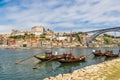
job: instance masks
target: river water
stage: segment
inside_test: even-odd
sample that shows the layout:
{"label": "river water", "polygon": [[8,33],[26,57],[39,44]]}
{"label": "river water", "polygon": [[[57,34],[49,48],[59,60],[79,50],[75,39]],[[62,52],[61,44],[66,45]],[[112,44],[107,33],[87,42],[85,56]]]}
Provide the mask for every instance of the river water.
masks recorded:
{"label": "river water", "polygon": [[[94,57],[94,56],[92,53],[91,55],[93,48],[85,48],[79,49],[81,48],[76,48],[74,49],[72,51],[76,56],[85,55],[89,55],[86,60],[85,62],[78,63],[66,64],[62,64],[56,61],[51,61],[46,63],[42,63],[38,60],[34,58],[30,58],[30,59],[23,62],[17,65],[14,63],[17,61],[22,60],[31,56],[39,53],[40,55],[44,55],[45,49],[19,49],[15,50],[9,49],[0,49],[0,80],[42,80],[47,77],[59,75],[57,74],[68,73],[74,72],[73,71],[84,67],[87,66],[100,63],[106,60],[110,60],[104,57]],[[53,49],[53,52],[57,51],[60,54],[64,52],[69,52],[70,50],[71,49],[59,48],[60,49],[56,48],[58,49]],[[119,48],[102,48],[101,50],[103,51],[112,49],[115,52],[113,53],[118,53]],[[33,67],[35,67],[36,66],[40,66],[40,69],[38,70],[33,69]]]}

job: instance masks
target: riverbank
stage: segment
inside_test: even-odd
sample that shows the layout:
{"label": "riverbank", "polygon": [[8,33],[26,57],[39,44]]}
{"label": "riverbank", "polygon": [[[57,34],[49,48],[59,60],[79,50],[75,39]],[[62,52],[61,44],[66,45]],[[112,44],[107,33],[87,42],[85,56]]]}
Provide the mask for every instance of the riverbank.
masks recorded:
{"label": "riverbank", "polygon": [[[0,49],[43,49],[44,48],[44,49],[46,48],[46,49],[50,49],[51,48],[51,46],[49,45],[48,46],[43,46],[41,47],[41,46],[35,47],[35,46],[23,47],[23,46],[12,45],[12,46],[9,46],[9,45],[0,45]],[[96,48],[96,49],[100,47],[87,47],[87,46],[76,46],[76,47],[75,46],[52,46],[52,48],[72,48],[73,49],[73,48],[81,48],[82,49],[82,48]],[[107,47],[102,47],[102,48],[115,48],[115,47],[110,47],[110,46],[107,46]],[[116,48],[117,48],[117,47]]]}
{"label": "riverbank", "polygon": [[[47,49],[51,48],[51,45],[43,46],[36,46],[38,47],[34,46],[30,46],[26,47],[14,45],[9,46],[11,45],[0,45],[0,49],[36,49],[49,48]],[[74,47],[76,46],[61,46],[57,45],[59,46],[52,46],[52,48],[88,48],[85,46],[80,46]]]}
{"label": "riverbank", "polygon": [[120,80],[120,73],[119,75],[120,71],[120,59],[118,58],[119,59],[109,60],[111,61],[106,61],[102,63],[95,65],[88,66],[84,68],[77,70],[74,71],[74,72],[66,74],[60,74],[55,77],[46,78],[43,80]]}

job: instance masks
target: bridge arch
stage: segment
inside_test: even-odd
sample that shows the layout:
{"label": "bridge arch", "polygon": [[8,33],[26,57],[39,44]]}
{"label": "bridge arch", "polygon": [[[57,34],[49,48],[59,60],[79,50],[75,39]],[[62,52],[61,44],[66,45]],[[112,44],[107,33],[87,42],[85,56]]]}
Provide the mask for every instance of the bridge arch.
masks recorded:
{"label": "bridge arch", "polygon": [[120,31],[120,27],[114,27],[116,28],[111,28],[98,30],[93,31],[85,32],[85,34],[92,33],[94,33],[90,38],[86,40],[86,45],[89,46],[89,45],[92,41],[94,39],[101,34],[102,34],[106,32],[116,31]]}

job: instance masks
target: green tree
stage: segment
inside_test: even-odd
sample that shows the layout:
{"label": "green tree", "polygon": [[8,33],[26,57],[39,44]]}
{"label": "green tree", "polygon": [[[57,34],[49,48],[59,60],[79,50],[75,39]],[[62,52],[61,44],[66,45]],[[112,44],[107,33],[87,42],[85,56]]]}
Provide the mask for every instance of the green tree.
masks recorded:
{"label": "green tree", "polygon": [[112,44],[114,42],[109,38],[105,37],[103,38],[104,40],[104,44]]}
{"label": "green tree", "polygon": [[23,35],[18,35],[16,36],[11,36],[8,38],[19,39],[24,39],[26,37]]}
{"label": "green tree", "polygon": [[45,38],[47,37],[43,34],[39,36],[41,37],[39,38]]}
{"label": "green tree", "polygon": [[120,43],[116,44],[119,46],[117,47],[120,47]]}
{"label": "green tree", "polygon": [[79,42],[82,43],[82,39],[77,33],[76,37]]}
{"label": "green tree", "polygon": [[30,38],[35,38],[35,34],[30,34],[30,36],[29,34]]}
{"label": "green tree", "polygon": [[114,36],[108,34],[104,34],[104,37],[114,38]]}

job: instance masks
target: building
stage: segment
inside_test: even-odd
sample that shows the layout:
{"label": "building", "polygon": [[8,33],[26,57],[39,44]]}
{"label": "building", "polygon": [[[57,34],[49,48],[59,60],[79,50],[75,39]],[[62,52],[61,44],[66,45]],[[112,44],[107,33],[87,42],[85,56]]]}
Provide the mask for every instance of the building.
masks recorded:
{"label": "building", "polygon": [[28,35],[32,33],[29,31],[25,31],[15,30],[13,29],[11,33],[11,36],[17,36],[22,35],[23,37],[26,33]]}
{"label": "building", "polygon": [[61,36],[59,37],[57,37],[56,40],[61,41],[67,40],[69,38]]}
{"label": "building", "polygon": [[44,33],[45,30],[43,26],[34,26],[34,28],[33,26],[31,30],[32,34],[36,34],[34,35],[38,36]]}
{"label": "building", "polygon": [[11,33],[11,36],[15,36],[19,34],[21,32],[18,30],[13,29]]}

